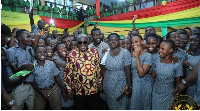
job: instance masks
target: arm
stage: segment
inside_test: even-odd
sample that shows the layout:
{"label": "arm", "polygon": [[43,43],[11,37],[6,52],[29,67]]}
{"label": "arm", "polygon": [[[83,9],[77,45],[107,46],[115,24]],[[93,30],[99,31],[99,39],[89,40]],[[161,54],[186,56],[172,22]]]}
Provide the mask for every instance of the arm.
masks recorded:
{"label": "arm", "polygon": [[42,38],[44,39],[48,37],[49,35],[51,25],[48,26],[44,28],[44,31],[48,31],[44,34],[46,35]]}
{"label": "arm", "polygon": [[60,88],[62,93],[62,95],[65,101],[66,99],[67,101],[67,94],[66,96],[67,92],[65,88],[64,88],[59,75],[55,76],[54,77],[54,78],[56,82]]}
{"label": "arm", "polygon": [[29,14],[30,21],[31,27],[34,23],[33,14],[33,8],[32,8],[30,13]]}
{"label": "arm", "polygon": [[149,70],[151,66],[146,64],[142,65],[141,65],[139,57],[136,57],[136,66],[138,73],[139,77],[144,77]]}
{"label": "arm", "polygon": [[8,47],[10,48],[14,46],[14,40],[16,36],[16,32],[14,32],[11,37],[10,42]]}
{"label": "arm", "polygon": [[198,72],[200,64],[200,62],[198,62],[195,66],[191,73],[183,80],[187,83],[185,83],[181,82],[176,88],[173,93],[174,97],[176,95],[178,95],[182,92],[187,89],[188,85],[188,83],[190,83],[194,81],[198,78]]}
{"label": "arm", "polygon": [[12,88],[22,83],[22,81],[27,77],[25,76],[26,77],[21,76],[12,78],[9,78],[9,75],[7,75],[3,78],[3,82],[6,89]]}
{"label": "arm", "polygon": [[[3,100],[3,102],[7,105],[10,101],[11,103],[11,99],[8,95],[4,87],[3,86],[2,96],[1,96]],[[10,106],[10,110],[17,110],[17,108],[14,104]]]}
{"label": "arm", "polygon": [[19,69],[17,66],[18,65],[11,65],[11,68],[14,74],[20,71],[24,70],[28,70],[29,71],[33,70],[34,67],[33,64],[26,64],[22,65]]}
{"label": "arm", "polygon": [[85,34],[88,35],[87,28],[89,25],[89,23],[86,23],[85,28]]}
{"label": "arm", "polygon": [[38,92],[42,97],[43,99],[48,100],[50,99],[48,95],[43,93],[35,82],[30,82],[30,83],[34,90]]}
{"label": "arm", "polygon": [[32,47],[34,50],[38,45],[38,44],[40,37],[46,32],[43,30],[39,30],[37,36],[37,38],[36,38]]}
{"label": "arm", "polygon": [[135,23],[136,18],[137,20],[137,15],[134,15],[133,20],[132,19],[133,30],[136,30]]}
{"label": "arm", "polygon": [[[132,93],[132,83],[131,70],[131,65],[126,66],[124,68],[126,77],[126,81],[128,85],[128,90],[127,88],[128,94],[127,92],[128,97],[131,97]],[[126,88],[126,87],[125,86],[125,88]]]}
{"label": "arm", "polygon": [[98,90],[101,91],[102,91],[103,87],[102,89],[102,83],[103,79],[102,78],[102,74],[100,64],[100,60],[101,62],[99,54],[97,50],[95,50],[95,57],[96,65],[96,69],[98,81]]}
{"label": "arm", "polygon": [[72,61],[73,59],[74,58],[69,56],[67,59],[66,66],[64,72],[64,82],[68,91],[68,94],[71,99],[73,97],[72,88],[72,81],[73,83],[72,79],[74,75],[73,74],[73,69],[74,65]]}

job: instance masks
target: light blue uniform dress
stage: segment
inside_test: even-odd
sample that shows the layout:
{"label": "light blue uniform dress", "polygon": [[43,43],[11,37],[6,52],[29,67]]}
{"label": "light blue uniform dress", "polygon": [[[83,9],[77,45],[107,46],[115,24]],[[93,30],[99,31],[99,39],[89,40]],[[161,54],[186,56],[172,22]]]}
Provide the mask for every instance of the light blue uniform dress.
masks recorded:
{"label": "light blue uniform dress", "polygon": [[[186,94],[192,97],[194,97],[195,94],[196,96],[197,88],[197,81],[193,81],[195,82],[190,83],[186,92]],[[190,56],[187,61],[189,62],[192,67],[193,67],[197,64],[196,63],[200,61],[200,56]],[[188,76],[191,72],[188,68],[186,71],[186,76]]]}
{"label": "light blue uniform dress", "polygon": [[[74,103],[73,99],[69,99],[66,101],[65,102],[61,94],[61,90],[59,87],[59,92],[60,94],[62,107],[66,108],[74,105]],[[65,87],[67,86],[64,84],[64,73],[63,69],[61,69],[59,75],[63,84],[64,88]],[[58,56],[56,56],[52,59],[55,59],[62,63],[66,64],[66,61],[64,61]]]}
{"label": "light blue uniform dress", "polygon": [[126,78],[125,74],[124,67],[130,65],[131,63],[131,55],[129,51],[125,49],[121,48],[121,49],[120,53],[116,56],[111,56],[109,51],[107,57],[105,64],[106,72],[106,73],[104,77],[103,84],[103,89],[105,94],[105,98],[108,105],[109,109],[114,110],[123,110],[127,109],[128,102],[128,98],[125,96],[121,99],[119,100],[121,101],[116,101],[117,98],[121,95],[124,88],[126,84]]}
{"label": "light blue uniform dress", "polygon": [[167,110],[171,100],[172,100],[173,96],[173,92],[175,88],[174,82],[175,78],[175,77],[179,77],[182,76],[183,71],[182,70],[182,64],[180,62],[176,63],[168,63],[170,64],[162,63],[161,64],[160,59],[158,59],[155,65],[154,69],[156,76],[154,80],[153,90],[152,95],[152,109],[155,110]]}
{"label": "light blue uniform dress", "polygon": [[197,92],[195,96],[194,97],[194,98],[200,106],[200,67],[199,65],[198,73],[197,86]]}
{"label": "light blue uniform dress", "polygon": [[[136,58],[134,57],[132,57],[132,61],[131,65],[132,71],[132,85],[133,87],[132,94],[130,102],[130,107],[129,105],[130,110],[150,110],[151,108],[151,102],[152,86],[152,78],[147,74],[143,77],[139,77],[136,67]],[[149,53],[145,53],[139,57],[140,59],[141,65],[145,65],[144,64],[148,65],[152,65],[152,55]]]}
{"label": "light blue uniform dress", "polygon": [[178,47],[178,51],[175,53],[173,53],[173,55],[178,57],[179,61],[182,63],[186,60],[187,60],[188,57],[184,50],[183,50],[179,48]]}

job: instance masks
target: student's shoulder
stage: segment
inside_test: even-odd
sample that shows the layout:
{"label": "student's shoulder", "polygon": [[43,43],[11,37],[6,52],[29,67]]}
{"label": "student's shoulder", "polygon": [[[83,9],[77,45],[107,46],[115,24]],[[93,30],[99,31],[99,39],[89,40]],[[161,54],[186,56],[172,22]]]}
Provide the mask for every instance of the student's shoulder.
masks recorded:
{"label": "student's shoulder", "polygon": [[97,49],[92,47],[89,47],[89,51],[93,53],[93,54],[98,53]]}

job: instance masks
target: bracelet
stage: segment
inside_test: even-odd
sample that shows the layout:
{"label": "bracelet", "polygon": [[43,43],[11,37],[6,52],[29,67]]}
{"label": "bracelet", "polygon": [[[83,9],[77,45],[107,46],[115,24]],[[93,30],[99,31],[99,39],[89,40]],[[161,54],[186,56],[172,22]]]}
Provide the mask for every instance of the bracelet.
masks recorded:
{"label": "bracelet", "polygon": [[190,67],[188,68],[191,72],[193,69],[193,68],[190,64]]}
{"label": "bracelet", "polygon": [[188,83],[183,79],[182,78],[181,82],[186,85],[189,85],[189,83]]}
{"label": "bracelet", "polygon": [[16,101],[12,100],[7,104],[7,108],[8,106],[9,108],[14,104],[16,103],[14,102]]}

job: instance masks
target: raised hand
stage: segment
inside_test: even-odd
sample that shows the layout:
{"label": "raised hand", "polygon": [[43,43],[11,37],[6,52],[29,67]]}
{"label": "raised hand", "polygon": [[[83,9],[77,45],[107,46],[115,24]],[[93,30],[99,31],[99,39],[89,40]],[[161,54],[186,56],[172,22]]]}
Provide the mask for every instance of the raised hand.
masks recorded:
{"label": "raised hand", "polygon": [[141,52],[141,47],[137,47],[134,51],[134,54],[135,58],[139,57],[139,56]]}
{"label": "raised hand", "polygon": [[89,23],[87,22],[85,27],[88,27],[89,25]]}
{"label": "raised hand", "polygon": [[39,30],[37,35],[40,37],[43,35],[44,35],[45,31],[43,30]]}
{"label": "raised hand", "polygon": [[137,18],[137,15],[134,15],[132,22],[133,24]]}

